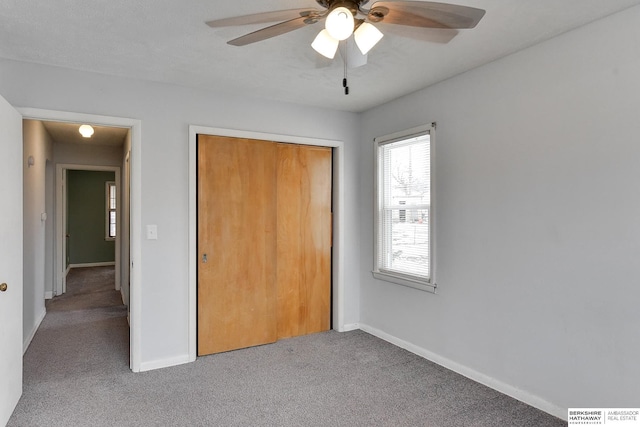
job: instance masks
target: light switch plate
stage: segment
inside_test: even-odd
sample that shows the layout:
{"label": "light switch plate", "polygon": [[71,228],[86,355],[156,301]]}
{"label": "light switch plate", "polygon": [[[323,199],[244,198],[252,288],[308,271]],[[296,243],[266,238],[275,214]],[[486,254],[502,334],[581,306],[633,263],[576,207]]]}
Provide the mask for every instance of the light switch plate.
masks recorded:
{"label": "light switch plate", "polygon": [[157,225],[147,225],[147,240],[157,240],[158,238],[158,236]]}

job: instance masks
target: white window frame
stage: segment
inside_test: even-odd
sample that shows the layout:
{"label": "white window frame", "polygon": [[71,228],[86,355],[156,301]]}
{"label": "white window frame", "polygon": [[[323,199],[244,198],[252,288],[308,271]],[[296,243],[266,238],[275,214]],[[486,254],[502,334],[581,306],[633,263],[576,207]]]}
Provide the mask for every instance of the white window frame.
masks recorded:
{"label": "white window frame", "polygon": [[[435,202],[435,133],[436,123],[429,124],[382,136],[374,139],[374,168],[375,174],[374,187],[374,269],[372,273],[375,278],[385,281],[429,292],[435,293],[437,287],[435,279],[436,267],[435,238],[435,219],[436,215]],[[380,184],[381,174],[379,159],[379,147],[391,143],[427,134],[430,136],[430,164],[431,198],[429,208],[429,278],[387,271],[379,267],[379,237],[382,224],[380,216],[381,206]]]}
{"label": "white window frame", "polygon": [[[110,241],[116,240],[117,234],[117,222],[118,198],[118,190],[115,181],[106,181],[105,184],[105,192],[106,196],[105,209],[106,214],[105,217],[106,221],[105,226],[105,240]],[[116,236],[110,236],[110,227],[111,226],[110,215],[112,211],[115,213],[116,219]],[[111,210],[110,205],[110,189],[112,186],[116,188],[116,196],[115,200],[116,204],[116,208]]]}

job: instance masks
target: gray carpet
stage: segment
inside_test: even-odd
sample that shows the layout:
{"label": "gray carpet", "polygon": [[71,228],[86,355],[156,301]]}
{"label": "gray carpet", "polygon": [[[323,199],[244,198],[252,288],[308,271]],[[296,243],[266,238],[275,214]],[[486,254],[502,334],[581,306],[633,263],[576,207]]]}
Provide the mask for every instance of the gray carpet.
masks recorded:
{"label": "gray carpet", "polygon": [[338,333],[333,331],[285,340],[273,344],[200,358],[194,363],[137,374],[131,373],[128,367],[128,330],[124,306],[109,304],[110,298],[103,295],[100,304],[85,295],[94,289],[68,297],[86,303],[90,308],[83,308],[72,301],[57,304],[65,310],[50,310],[25,356],[24,394],[7,426],[365,426],[565,426],[565,422],[465,378],[361,331]]}

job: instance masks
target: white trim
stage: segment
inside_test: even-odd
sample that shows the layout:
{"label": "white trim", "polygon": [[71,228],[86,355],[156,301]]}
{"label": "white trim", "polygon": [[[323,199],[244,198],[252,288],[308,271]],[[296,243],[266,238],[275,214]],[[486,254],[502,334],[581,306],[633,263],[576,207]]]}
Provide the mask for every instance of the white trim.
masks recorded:
{"label": "white trim", "polygon": [[344,268],[345,262],[343,253],[345,221],[344,216],[344,141],[339,141],[297,136],[190,125],[189,130],[189,271],[188,275],[189,291],[189,361],[195,361],[197,356],[197,261],[197,136],[201,134],[254,139],[296,144],[329,147],[333,148],[333,214],[334,218],[333,231],[333,260],[332,264],[333,294],[333,328],[340,332],[345,331],[344,318]]}
{"label": "white trim", "polygon": [[45,300],[48,300],[52,299],[54,295],[52,291],[46,291],[45,294]]}
{"label": "white trim", "polygon": [[431,123],[400,131],[374,138],[375,145],[381,144],[385,144],[397,141],[409,137],[429,134],[435,130],[435,127],[433,123]]}
{"label": "white trim", "polygon": [[33,328],[25,338],[23,342],[23,355],[25,354],[37,331],[46,314],[46,310],[44,307],[43,309],[39,316],[38,316]]}
{"label": "white trim", "polygon": [[[49,110],[30,108],[16,108],[25,119],[50,120],[65,122],[81,122],[105,126],[130,128],[131,132],[130,191],[130,211],[131,215],[130,230],[130,246],[131,270],[130,281],[131,285],[130,294],[130,308],[132,324],[130,330],[130,368],[135,372],[140,371],[142,352],[141,336],[142,332],[142,291],[141,287],[142,275],[139,266],[141,262],[141,217],[142,175],[141,171],[142,161],[142,144],[141,121],[136,119]],[[121,222],[118,217],[117,224]]]}
{"label": "white trim", "polygon": [[549,402],[538,396],[501,381],[437,354],[387,333],[371,326],[361,323],[359,328],[363,331],[404,349],[479,383],[545,412],[567,421],[567,408],[561,407]]}
{"label": "white trim", "polygon": [[361,329],[359,323],[352,323],[350,324],[345,324],[343,327],[342,333],[343,332],[347,332]]}
{"label": "white trim", "polygon": [[375,278],[381,280],[424,291],[436,294],[437,287],[434,283],[430,283],[425,281],[417,280],[411,277],[402,277],[402,276],[383,271],[375,271],[375,270],[371,272]]}
{"label": "white trim", "polygon": [[158,369],[170,367],[188,363],[192,361],[189,355],[181,355],[175,357],[143,362],[141,363],[139,372],[143,372]]}
{"label": "white trim", "polygon": [[69,264],[68,268],[70,269],[75,268],[82,268],[99,267],[112,266],[116,266],[116,262],[96,262],[94,263],[85,263]]}

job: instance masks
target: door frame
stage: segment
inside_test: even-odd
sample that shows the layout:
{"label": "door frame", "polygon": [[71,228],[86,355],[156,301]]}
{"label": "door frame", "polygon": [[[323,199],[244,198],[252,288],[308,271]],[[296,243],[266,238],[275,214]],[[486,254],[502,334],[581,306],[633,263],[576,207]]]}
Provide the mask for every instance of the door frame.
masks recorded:
{"label": "door frame", "polygon": [[195,361],[197,357],[197,265],[198,261],[197,248],[197,135],[201,134],[262,140],[302,145],[328,147],[333,149],[332,157],[333,163],[332,173],[333,183],[333,239],[332,262],[332,319],[333,329],[341,332],[345,331],[344,316],[344,268],[345,264],[344,255],[344,208],[344,141],[286,135],[231,129],[190,125],[189,130],[189,273],[188,281],[189,315],[189,334],[188,338],[189,356],[189,361]]}
{"label": "door frame", "polygon": [[[113,166],[101,166],[70,164],[63,164],[61,163],[56,165],[56,178],[55,182],[56,192],[55,214],[56,222],[55,240],[56,240],[55,251],[55,259],[54,270],[56,295],[61,295],[66,292],[66,278],[69,268],[66,268],[65,256],[66,252],[67,240],[65,237],[65,226],[68,213],[66,208],[68,196],[66,178],[66,172],[69,170],[76,170],[102,172],[115,172],[116,191],[120,194],[121,188],[121,168]],[[121,208],[118,203],[116,206],[116,227],[115,250],[115,290],[120,291],[121,287],[121,234]]]}
{"label": "door frame", "polygon": [[141,237],[142,223],[141,214],[142,180],[141,168],[142,164],[142,147],[141,120],[127,118],[32,108],[16,108],[22,115],[24,119],[42,120],[78,123],[88,123],[93,125],[129,128],[131,133],[130,184],[130,278],[130,369],[134,372],[140,371],[142,357],[141,344],[142,327],[141,323],[142,315],[142,291],[141,286],[142,280],[140,268],[134,268],[141,265]]}

